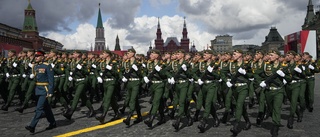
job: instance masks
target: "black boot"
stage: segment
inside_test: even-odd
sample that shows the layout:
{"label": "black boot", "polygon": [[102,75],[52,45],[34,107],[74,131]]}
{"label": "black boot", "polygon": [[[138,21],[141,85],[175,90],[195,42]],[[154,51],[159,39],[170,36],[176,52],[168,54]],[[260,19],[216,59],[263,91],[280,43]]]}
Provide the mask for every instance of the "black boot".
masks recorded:
{"label": "black boot", "polygon": [[96,120],[97,120],[102,124],[106,123],[105,122],[105,117],[107,113],[108,112],[104,112],[99,116],[95,116]]}
{"label": "black boot", "polygon": [[193,119],[196,123],[199,119],[199,116],[200,110],[196,110],[195,114],[193,118]]}
{"label": "black boot", "polygon": [[144,121],[144,122],[150,129],[152,126],[153,120],[155,119],[155,115],[150,115],[149,119]]}
{"label": "black boot", "polygon": [[126,106],[125,108],[125,105],[119,110],[121,114],[124,114]]}
{"label": "black boot", "polygon": [[258,115],[257,120],[256,118],[256,123],[258,127],[261,127],[262,121],[263,123],[263,119],[264,113],[263,112],[259,112]]}
{"label": "black boot", "polygon": [[25,129],[27,129],[29,132],[34,133],[35,132],[35,128],[30,126],[26,126]]}
{"label": "black boot", "polygon": [[120,116],[120,112],[117,110],[114,111],[115,114],[113,118],[112,117],[111,121],[117,120],[121,118]]}
{"label": "black boot", "polygon": [[200,130],[200,133],[204,133],[205,131],[207,119],[205,118],[203,118],[200,123],[200,125],[198,125],[198,129]]}
{"label": "black boot", "polygon": [[274,125],[271,130],[271,133],[272,137],[277,137],[278,136],[279,126]]}
{"label": "black boot", "polygon": [[247,113],[244,117],[246,124],[244,130],[249,130],[251,127],[251,123],[249,119],[249,118]]}
{"label": "black boot", "polygon": [[173,108],[169,114],[169,117],[172,119],[174,119],[175,112],[175,108],[174,110]]}
{"label": "black boot", "polygon": [[123,120],[123,124],[124,122],[128,127],[130,124],[131,117],[133,114],[133,112],[130,112],[127,117],[127,118]]}
{"label": "black boot", "polygon": [[1,110],[8,111],[8,107],[10,107],[6,104],[2,106],[1,109]]}
{"label": "black boot", "polygon": [[171,125],[177,130],[179,130],[180,123],[181,119],[180,117],[177,117],[176,121]]}
{"label": "black boot", "polygon": [[302,122],[303,115],[303,111],[300,109],[301,110],[296,110],[297,118],[298,116],[297,121],[298,123]]}
{"label": "black boot", "polygon": [[134,122],[134,124],[135,124],[139,123],[143,121],[142,118],[141,111],[139,110],[137,110],[137,118]]}
{"label": "black boot", "polygon": [[158,123],[156,124],[159,125],[160,125],[166,122],[164,114],[160,114],[160,119]]}
{"label": "black boot", "polygon": [[188,126],[192,126],[193,124],[193,118],[191,118],[190,114],[186,114],[188,115],[186,116],[188,120]]}
{"label": "black boot", "polygon": [[251,97],[249,99],[249,108],[252,109],[255,103],[254,104],[254,99],[255,98]]}
{"label": "black boot", "polygon": [[220,123],[220,121],[216,113],[214,117],[214,122],[213,126],[215,127],[219,127]]}
{"label": "black boot", "polygon": [[62,115],[69,120],[70,120],[74,112],[74,110],[72,109],[70,109],[66,111],[67,112]]}
{"label": "black boot", "polygon": [[290,116],[287,123],[287,127],[290,129],[293,129],[294,117],[292,116]]}
{"label": "black boot", "polygon": [[22,107],[17,108],[14,110],[20,112],[18,113],[23,113],[24,109],[26,108],[22,106]]}
{"label": "black boot", "polygon": [[233,136],[237,136],[241,131],[241,129],[239,127],[239,122],[235,122],[233,126],[230,130],[233,134]]}
{"label": "black boot", "polygon": [[225,111],[222,118],[220,119],[221,123],[226,124],[228,121],[230,112],[226,111]]}
{"label": "black boot", "polygon": [[88,118],[92,117],[96,114],[93,108],[94,107],[89,107],[89,111],[87,115]]}

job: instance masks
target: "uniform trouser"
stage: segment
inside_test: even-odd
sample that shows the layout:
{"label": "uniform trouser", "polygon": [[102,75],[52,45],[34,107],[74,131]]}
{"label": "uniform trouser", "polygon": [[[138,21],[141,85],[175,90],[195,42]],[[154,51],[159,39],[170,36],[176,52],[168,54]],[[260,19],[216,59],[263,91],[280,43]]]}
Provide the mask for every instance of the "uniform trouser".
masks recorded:
{"label": "uniform trouser", "polygon": [[300,89],[300,82],[295,82],[297,83],[288,84],[286,90],[287,90],[287,94],[290,101],[290,114],[288,115],[293,116],[294,116],[295,113],[297,108],[298,100]]}
{"label": "uniform trouser", "polygon": [[196,83],[194,85],[194,90],[197,91],[196,107],[196,110],[201,110],[202,107],[205,107],[205,101],[204,103],[205,97],[204,99],[205,96],[202,90],[200,85]]}
{"label": "uniform trouser", "polygon": [[306,95],[306,104],[308,108],[313,107],[314,101],[314,93],[315,79],[313,78],[309,78],[305,80],[307,81]]}
{"label": "uniform trouser", "polygon": [[35,83],[36,83],[35,80],[30,80],[29,78],[29,84],[28,85],[27,92],[26,92],[24,101],[22,105],[22,107],[27,107],[28,103],[29,102],[31,98],[34,93],[35,87],[36,86]]}
{"label": "uniform trouser", "polygon": [[88,86],[90,93],[90,99],[94,99],[92,98],[96,95],[97,96],[99,96],[99,93],[97,89],[96,91],[97,87],[96,89],[97,85],[97,79],[95,75],[91,74],[90,73],[88,80]]}
{"label": "uniform trouser", "polygon": [[[0,89],[0,94],[5,103],[7,102],[8,94],[8,90],[5,88],[1,90]],[[6,87],[7,87],[4,76],[0,76],[0,87]]]}
{"label": "uniform trouser", "polygon": [[280,123],[281,117],[281,109],[284,93],[284,89],[283,87],[280,89],[276,90],[272,90],[266,89],[265,92],[266,96],[266,100],[268,105],[269,110],[272,112],[272,120],[274,125],[279,126],[282,124]]}
{"label": "uniform trouser", "polygon": [[299,102],[300,108],[303,112],[306,108],[306,104],[305,100],[306,102],[305,97],[306,85],[306,81],[304,81],[300,82],[299,100],[298,98]]}
{"label": "uniform trouser", "polygon": [[115,87],[115,80],[111,80],[113,81],[107,81],[103,82],[103,89],[104,87],[103,91],[104,95],[103,100],[103,111],[106,112],[109,110],[109,107],[111,103],[111,107],[116,111],[118,110],[118,106],[117,101],[114,95]]}
{"label": "uniform trouser", "polygon": [[134,112],[136,109],[137,113],[141,109],[139,104],[138,97],[140,86],[140,81],[138,80],[136,81],[128,81],[127,86],[127,92],[129,100],[129,106],[130,112]]}
{"label": "uniform trouser", "polygon": [[37,95],[38,99],[37,105],[36,108],[36,113],[33,119],[30,124],[31,127],[35,128],[37,124],[40,119],[43,112],[45,113],[47,120],[51,125],[55,124],[55,119],[50,106],[46,97],[46,95]]}
{"label": "uniform trouser", "polygon": [[184,82],[182,83],[176,83],[175,86],[174,106],[175,108],[179,103],[179,107],[178,116],[180,117],[184,115],[186,114],[184,113],[188,113],[184,111],[186,111],[185,105],[186,103],[186,99],[188,88],[189,82]]}
{"label": "uniform trouser", "polygon": [[189,85],[186,97],[186,100],[190,102],[192,100],[192,96],[194,89],[194,82],[190,82]]}
{"label": "uniform trouser", "polygon": [[242,121],[241,120],[241,116],[244,115],[242,114],[247,112],[243,110],[245,99],[248,95],[248,85],[243,85],[245,86],[239,86],[234,88],[233,93],[233,95],[236,101],[236,105],[235,120],[238,122]]}
{"label": "uniform trouser", "polygon": [[251,81],[249,83],[248,92],[249,90],[248,94],[250,98],[253,98],[254,96],[254,83],[255,82]]}
{"label": "uniform trouser", "polygon": [[90,109],[91,107],[92,109],[92,105],[90,101],[90,99],[89,101],[85,93],[85,81],[78,81],[76,82],[75,83],[75,94],[72,102],[71,109],[74,110],[76,109],[78,103],[80,98],[81,98],[82,102],[85,102],[87,107]]}
{"label": "uniform trouser", "polygon": [[160,107],[160,105],[164,103],[161,103],[162,99],[163,94],[164,90],[164,83],[154,83],[149,87],[151,88],[149,88],[153,95],[152,105],[151,114],[151,115],[155,115],[159,109],[160,108],[164,109],[163,108],[163,106]]}
{"label": "uniform trouser", "polygon": [[260,90],[258,94],[259,98],[258,97],[259,100],[258,101],[259,103],[258,112],[265,112],[266,102],[265,91],[264,87],[261,91]]}
{"label": "uniform trouser", "polygon": [[213,108],[217,100],[217,83],[208,83],[203,85],[201,90],[205,92],[206,92],[205,101],[205,108],[203,116],[204,119],[206,119],[210,116],[209,115],[211,112],[212,106]]}
{"label": "uniform trouser", "polygon": [[228,92],[223,94],[226,94],[225,99],[225,111],[228,112],[229,112],[231,107],[232,101],[232,96],[233,90],[236,90],[233,88],[229,88]]}
{"label": "uniform trouser", "polygon": [[9,107],[11,103],[17,90],[19,85],[20,79],[19,77],[11,77],[9,81],[8,89],[9,91],[7,102],[7,104]]}

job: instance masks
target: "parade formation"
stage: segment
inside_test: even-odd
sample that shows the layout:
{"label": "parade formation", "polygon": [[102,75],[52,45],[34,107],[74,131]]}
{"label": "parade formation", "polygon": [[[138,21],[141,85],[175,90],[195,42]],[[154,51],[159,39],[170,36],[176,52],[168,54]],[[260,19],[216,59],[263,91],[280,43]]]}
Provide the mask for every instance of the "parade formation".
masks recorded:
{"label": "parade formation", "polygon": [[[273,136],[278,136],[283,104],[290,104],[286,128],[295,129],[294,122],[303,122],[303,117],[306,111],[313,112],[315,79],[315,73],[319,73],[319,68],[308,52],[299,54],[293,51],[289,51],[283,55],[278,51],[274,50],[268,51],[258,51],[251,53],[238,50],[222,53],[217,53],[212,50],[205,50],[193,53],[188,53],[183,50],[178,50],[172,53],[166,52],[162,53],[158,50],[151,50],[150,56],[146,57],[142,54],[136,54],[135,49],[130,49],[121,57],[108,50],[101,51],[100,55],[90,52],[83,52],[76,50],[71,52],[52,50],[47,52],[31,50],[24,50],[17,54],[15,50],[9,50],[7,58],[0,58],[0,87],[7,87],[1,89],[1,93],[2,111],[7,111],[11,109],[23,114],[25,109],[29,107],[32,102],[36,104],[35,115],[31,123],[25,128],[32,133],[36,131],[36,126],[40,118],[46,117],[50,125],[45,130],[55,129],[57,125],[51,109],[61,105],[64,111],[63,115],[67,120],[71,120],[74,113],[78,113],[77,107],[88,107],[87,118],[93,117],[102,124],[107,123],[105,119],[110,108],[114,111],[111,121],[117,120],[124,117],[123,123],[129,127],[132,125],[131,118],[136,113],[137,117],[133,123],[143,122],[147,127],[151,128],[155,125],[161,125],[169,121],[168,116],[172,121],[172,126],[177,132],[181,127],[181,121],[186,118],[188,127],[199,121],[197,127],[200,133],[206,132],[208,123],[213,123],[213,128],[229,122],[233,123],[230,132],[236,137],[242,130],[250,130],[252,123],[260,127],[267,118],[272,119],[272,128],[269,133]],[[147,117],[143,118],[139,99],[149,95],[151,108]],[[250,109],[257,104],[257,114],[256,121],[250,121],[247,109]],[[14,99],[18,100],[20,107],[13,108],[12,103]],[[93,103],[101,103],[101,107],[95,111],[93,107]],[[245,121],[244,127],[240,124],[242,117]],[[222,115],[218,114],[216,110],[224,110]],[[123,104],[118,103],[123,100]],[[229,120],[234,117],[234,121]]]}

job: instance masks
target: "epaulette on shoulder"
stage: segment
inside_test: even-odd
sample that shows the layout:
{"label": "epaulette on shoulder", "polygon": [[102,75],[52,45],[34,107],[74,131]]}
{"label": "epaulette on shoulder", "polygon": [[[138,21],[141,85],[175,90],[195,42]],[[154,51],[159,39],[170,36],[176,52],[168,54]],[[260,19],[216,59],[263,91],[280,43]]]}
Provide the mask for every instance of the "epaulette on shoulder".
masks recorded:
{"label": "epaulette on shoulder", "polygon": [[285,63],[282,63],[283,68],[284,67],[285,67],[289,66]]}
{"label": "epaulette on shoulder", "polygon": [[117,63],[117,61],[115,60],[113,60],[112,63]]}
{"label": "epaulette on shoulder", "polygon": [[265,62],[265,64],[270,64],[270,62]]}
{"label": "epaulette on shoulder", "polygon": [[44,65],[49,65],[49,63],[47,62],[43,62]]}
{"label": "epaulette on shoulder", "polygon": [[83,64],[86,64],[86,61],[83,61]]}
{"label": "epaulette on shoulder", "polygon": [[250,62],[248,61],[243,62],[246,64],[247,64]]}
{"label": "epaulette on shoulder", "polygon": [[312,64],[313,63],[317,62],[315,60],[311,60]]}
{"label": "epaulette on shoulder", "polygon": [[229,60],[229,62],[234,62],[234,60]]}
{"label": "epaulette on shoulder", "polygon": [[204,60],[200,59],[199,62],[204,62]]}

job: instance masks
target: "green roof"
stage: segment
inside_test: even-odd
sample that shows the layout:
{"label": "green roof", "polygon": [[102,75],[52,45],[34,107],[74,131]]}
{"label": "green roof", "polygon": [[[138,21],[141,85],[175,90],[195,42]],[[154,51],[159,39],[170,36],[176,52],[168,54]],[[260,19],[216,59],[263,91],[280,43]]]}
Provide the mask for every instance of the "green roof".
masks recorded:
{"label": "green roof", "polygon": [[97,28],[103,28],[103,26],[101,14],[100,8],[99,7],[98,17],[97,24]]}

